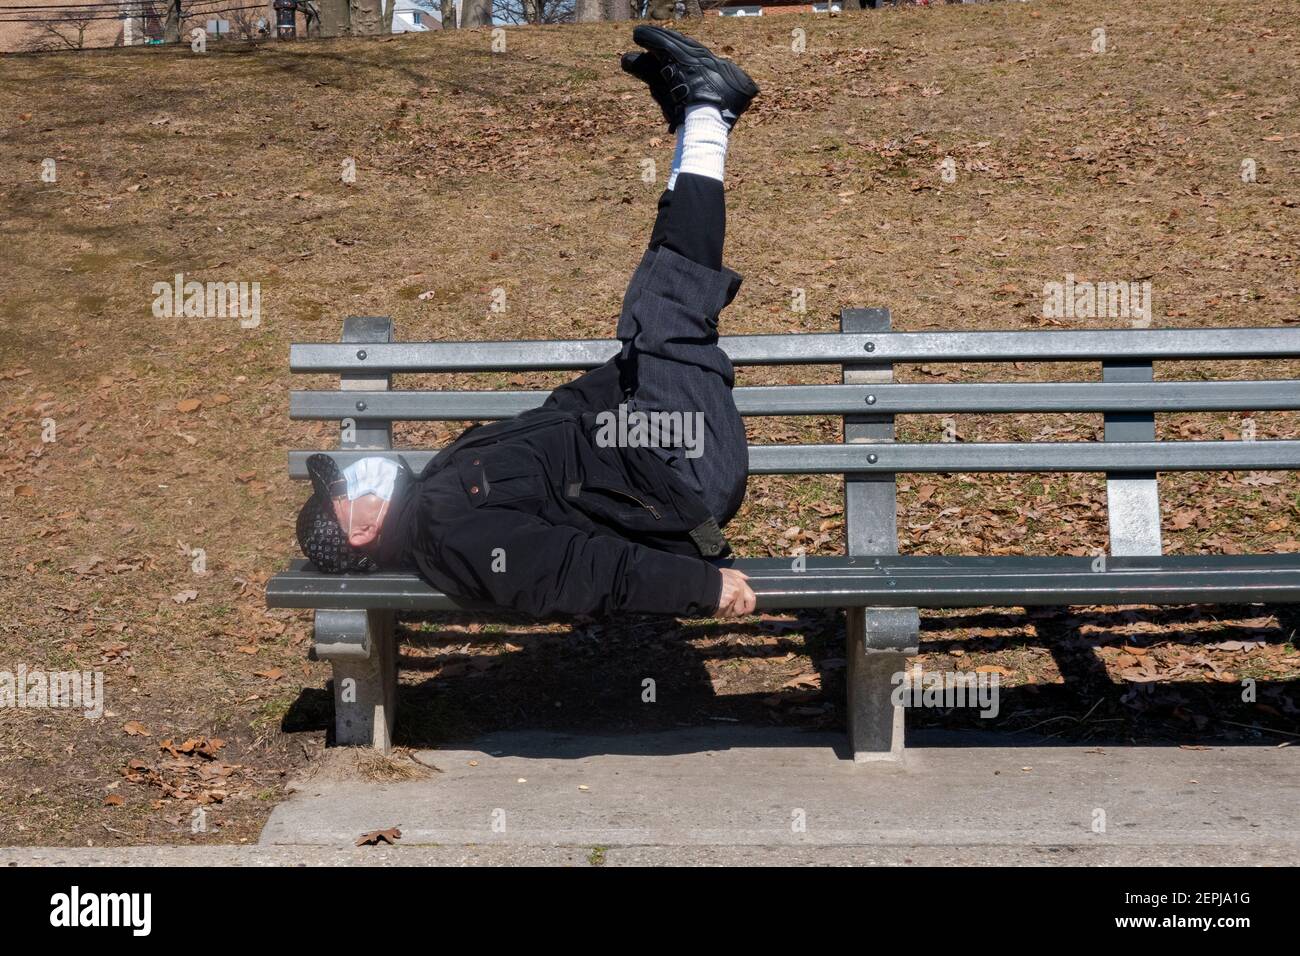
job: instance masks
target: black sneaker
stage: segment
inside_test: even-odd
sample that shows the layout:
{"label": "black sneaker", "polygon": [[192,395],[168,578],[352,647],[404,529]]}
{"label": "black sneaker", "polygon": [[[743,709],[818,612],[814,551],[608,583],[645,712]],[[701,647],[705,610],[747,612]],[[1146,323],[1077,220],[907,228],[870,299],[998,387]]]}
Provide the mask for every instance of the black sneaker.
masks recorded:
{"label": "black sneaker", "polygon": [[659,105],[668,124],[670,133],[674,132],[681,121],[680,111],[670,94],[668,83],[661,74],[658,60],[650,53],[623,53],[620,65],[624,71],[646,83],[655,101]]}
{"label": "black sneaker", "polygon": [[676,108],[670,124],[682,123],[686,107],[699,104],[716,106],[731,129],[759,92],[759,88],[743,70],[731,61],[717,57],[705,46],[675,31],[658,26],[640,25],[633,30],[633,40],[653,55],[670,97]]}

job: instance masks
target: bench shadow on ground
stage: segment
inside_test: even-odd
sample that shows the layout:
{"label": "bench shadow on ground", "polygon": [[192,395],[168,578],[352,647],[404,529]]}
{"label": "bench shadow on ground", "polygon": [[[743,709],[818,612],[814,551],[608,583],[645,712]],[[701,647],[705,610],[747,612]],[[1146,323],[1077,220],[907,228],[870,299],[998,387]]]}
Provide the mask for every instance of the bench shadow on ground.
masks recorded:
{"label": "bench shadow on ground", "polygon": [[[566,737],[565,756],[612,752],[646,754],[725,748],[734,743],[736,726],[810,730],[809,746],[826,747],[826,732],[844,732],[844,618],[836,611],[809,611],[760,621],[687,623],[653,618],[574,623],[559,630],[539,630],[534,622],[503,617],[478,634],[462,629],[483,617],[460,613],[405,616],[399,622],[401,680],[395,744],[413,748],[455,748],[488,734],[498,734],[522,756],[554,756],[554,734]],[[1179,606],[1153,609],[1084,610],[1067,608],[985,610],[922,616],[922,665],[927,671],[972,670],[982,655],[1003,650],[1019,661],[1000,689],[997,716],[984,719],[972,708],[908,708],[908,746],[1273,746],[1296,739],[1300,727],[1300,681],[1270,678],[1258,665],[1293,640],[1300,618],[1295,608]],[[1101,656],[1103,647],[1153,648],[1171,642],[1184,648],[1193,664],[1174,676],[1148,682],[1113,678]],[[328,732],[333,716],[329,687],[302,691],[282,723],[286,732]],[[1218,656],[1219,679],[1206,681],[1205,647],[1231,641],[1253,644],[1263,657]],[[1020,682],[1049,656],[1055,667],[1050,681]],[[1244,701],[1241,678],[1254,675],[1255,698]],[[1279,625],[1260,627],[1246,622],[1274,614]],[[778,734],[772,745],[789,746],[790,734]],[[845,758],[849,752],[842,742],[834,747]]]}

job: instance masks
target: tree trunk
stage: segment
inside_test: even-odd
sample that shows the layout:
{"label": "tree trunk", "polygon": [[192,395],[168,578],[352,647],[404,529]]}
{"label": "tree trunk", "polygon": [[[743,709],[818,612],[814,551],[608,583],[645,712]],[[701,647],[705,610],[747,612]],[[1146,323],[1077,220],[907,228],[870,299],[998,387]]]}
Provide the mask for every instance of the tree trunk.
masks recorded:
{"label": "tree trunk", "polygon": [[383,9],[383,33],[388,34],[392,34],[393,30],[393,18],[396,0],[388,0]]}
{"label": "tree trunk", "polygon": [[322,37],[337,37],[347,35],[350,31],[349,0],[318,0],[320,15],[319,27]]}
{"label": "tree trunk", "polygon": [[349,0],[349,17],[352,35],[361,36],[374,36],[383,34],[383,13],[382,6],[383,0]]}
{"label": "tree trunk", "polygon": [[700,0],[684,0],[685,12],[685,16],[689,18],[694,17],[702,17],[703,13],[700,2]]}
{"label": "tree trunk", "polygon": [[455,0],[440,0],[441,24],[443,30],[457,29],[456,16],[456,7]]}
{"label": "tree trunk", "polygon": [[181,17],[180,0],[172,0],[168,5],[164,27],[164,41],[168,43],[175,43],[180,41],[180,33]]}
{"label": "tree trunk", "polygon": [[629,0],[605,0],[606,8],[606,18],[611,21],[625,21],[631,19],[631,8]]}
{"label": "tree trunk", "polygon": [[492,0],[463,0],[462,15],[462,26],[466,28],[485,27],[491,27],[493,23],[492,14]]}
{"label": "tree trunk", "polygon": [[604,19],[604,12],[602,0],[575,0],[575,22],[595,22]]}

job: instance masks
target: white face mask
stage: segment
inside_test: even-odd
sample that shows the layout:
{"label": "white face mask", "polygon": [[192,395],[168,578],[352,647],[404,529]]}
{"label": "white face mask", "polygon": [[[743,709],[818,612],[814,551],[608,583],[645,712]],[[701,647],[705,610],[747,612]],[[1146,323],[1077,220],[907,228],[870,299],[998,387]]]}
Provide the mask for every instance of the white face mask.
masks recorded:
{"label": "white face mask", "polygon": [[[357,460],[341,472],[342,482],[346,484],[346,492],[338,495],[335,500],[335,515],[348,538],[352,538],[355,528],[353,518],[353,505],[358,499],[372,495],[384,503],[377,514],[372,516],[374,525],[381,526],[389,508],[400,468],[396,463],[388,459],[373,456]],[[341,504],[345,497],[347,502],[346,515]]]}
{"label": "white face mask", "polygon": [[373,494],[385,501],[391,500],[400,467],[390,459],[372,456],[357,460],[342,471],[342,475],[347,484],[347,496],[350,502],[369,494]]}

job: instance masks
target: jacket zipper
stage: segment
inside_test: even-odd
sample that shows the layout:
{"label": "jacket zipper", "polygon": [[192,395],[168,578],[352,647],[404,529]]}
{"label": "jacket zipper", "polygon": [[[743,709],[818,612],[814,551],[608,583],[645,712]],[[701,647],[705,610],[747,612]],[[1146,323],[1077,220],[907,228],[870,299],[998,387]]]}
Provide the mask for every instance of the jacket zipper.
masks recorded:
{"label": "jacket zipper", "polygon": [[632,500],[650,513],[656,520],[660,520],[661,516],[655,507],[646,503],[634,495],[619,489],[601,486],[593,486],[587,486],[597,490],[608,492],[614,495]]}

